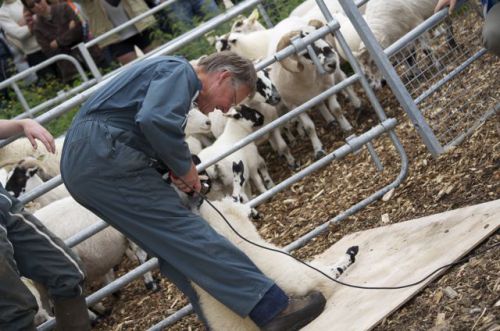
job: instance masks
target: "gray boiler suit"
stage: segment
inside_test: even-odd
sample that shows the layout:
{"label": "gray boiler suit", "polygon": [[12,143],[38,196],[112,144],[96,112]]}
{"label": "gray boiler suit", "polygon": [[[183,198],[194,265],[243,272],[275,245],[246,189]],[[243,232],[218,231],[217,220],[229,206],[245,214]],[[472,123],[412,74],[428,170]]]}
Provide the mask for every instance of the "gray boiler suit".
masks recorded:
{"label": "gray boiler suit", "polygon": [[46,286],[51,297],[58,298],[72,298],[81,295],[84,274],[79,265],[76,257],[67,246],[44,227],[35,217],[28,213],[19,211],[22,207],[18,200],[9,195],[5,189],[0,184],[0,331],[16,331],[32,329],[35,315],[38,309],[37,302],[29,290],[23,283],[19,277],[23,276],[32,279]]}
{"label": "gray boiler suit", "polygon": [[178,286],[189,298],[197,314],[206,323],[201,313],[197,297],[190,283],[194,282],[239,315],[246,317],[274,283],[260,272],[251,260],[226,239],[215,232],[200,216],[193,213],[184,206],[174,189],[163,181],[160,175],[151,165],[151,159],[161,159],[175,175],[185,175],[191,167],[191,154],[184,140],[184,129],[188,111],[202,86],[194,70],[186,60],[176,57],[160,56],[139,63],[121,73],[93,95],[82,107],[76,116],[66,137],[62,155],[61,174],[70,193],[77,201],[130,238],[149,253],[159,259],[160,271]]}

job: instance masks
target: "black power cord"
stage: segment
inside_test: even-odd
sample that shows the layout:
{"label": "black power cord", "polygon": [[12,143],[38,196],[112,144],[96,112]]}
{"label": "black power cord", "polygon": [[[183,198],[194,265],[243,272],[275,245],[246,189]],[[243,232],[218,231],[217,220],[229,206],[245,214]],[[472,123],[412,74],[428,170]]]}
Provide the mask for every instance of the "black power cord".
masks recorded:
{"label": "black power cord", "polygon": [[[500,242],[496,243],[489,247],[468,257],[465,257],[457,261],[447,264],[436,269],[420,280],[409,284],[391,287],[387,286],[363,286],[346,283],[333,278],[322,271],[295,257],[283,251],[277,249],[266,247],[251,241],[240,234],[225,217],[208,199],[203,193],[192,190],[192,192],[210,205],[221,217],[235,234],[243,240],[252,245],[263,249],[281,254],[291,258],[313,270],[314,270],[321,274],[330,280],[341,285],[353,288],[371,290],[396,290],[415,286],[423,282],[441,270],[456,265],[469,261],[472,258],[482,254],[500,245]],[[179,178],[186,186],[190,187],[180,176]]]}

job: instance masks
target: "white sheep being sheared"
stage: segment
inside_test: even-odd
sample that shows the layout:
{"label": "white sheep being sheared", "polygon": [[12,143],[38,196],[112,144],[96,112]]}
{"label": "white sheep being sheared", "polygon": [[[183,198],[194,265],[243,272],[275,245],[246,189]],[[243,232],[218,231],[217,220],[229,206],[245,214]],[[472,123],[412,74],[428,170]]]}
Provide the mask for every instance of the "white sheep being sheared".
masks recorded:
{"label": "white sheep being sheared", "polygon": [[[312,290],[318,290],[328,299],[332,294],[335,288],[335,284],[327,278],[290,257],[254,246],[243,240],[234,233],[215,210],[205,202],[200,207],[200,214],[217,232],[225,237],[247,255],[266,276],[275,281],[277,285],[285,291],[288,295],[299,296],[305,295]],[[223,305],[195,284],[193,284],[199,296],[201,308],[208,321],[210,328],[214,330],[222,330],[241,331],[258,330],[257,326],[248,318],[242,318]],[[240,234],[251,241],[263,246],[280,250],[279,248],[265,241],[259,234],[249,218],[250,208],[244,205],[235,202],[230,198],[226,198],[221,201],[214,201],[214,205]],[[311,263],[314,267],[321,270],[333,278],[338,278],[354,261],[359,248],[355,246],[348,249],[345,255],[334,265],[329,266]]]}

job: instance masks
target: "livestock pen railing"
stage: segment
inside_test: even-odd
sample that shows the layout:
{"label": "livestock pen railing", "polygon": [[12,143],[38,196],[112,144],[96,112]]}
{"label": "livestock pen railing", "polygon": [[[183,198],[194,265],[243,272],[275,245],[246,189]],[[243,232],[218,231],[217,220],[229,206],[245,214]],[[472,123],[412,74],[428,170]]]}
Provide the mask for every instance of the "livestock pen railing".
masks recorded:
{"label": "livestock pen railing", "polygon": [[[67,99],[67,97],[73,95],[82,91],[94,84],[95,80],[89,80],[78,60],[72,56],[65,54],[60,54],[52,57],[15,75],[1,82],[0,83],[0,90],[10,86],[14,91],[19,101],[25,112],[14,118],[18,119],[32,117],[39,111],[55,105],[56,104],[61,101]],[[74,65],[83,82],[81,85],[66,92],[60,94],[54,98],[46,101],[32,108],[28,103],[24,95],[19,87],[18,82],[21,81],[32,74],[42,69],[52,65],[59,61],[67,61]]]}
{"label": "livestock pen railing", "polygon": [[[396,121],[392,119],[388,119],[370,87],[358,64],[349,49],[343,37],[338,30],[339,24],[332,20],[327,25],[279,52],[272,57],[263,61],[258,65],[257,69],[261,69],[292,54],[298,53],[306,49],[307,45],[329,33],[334,33],[348,57],[355,73],[340,83],[332,87],[271,123],[257,131],[235,145],[223,154],[198,166],[198,170],[202,170],[240,148],[253,141],[309,109],[331,95],[356,82],[360,82],[366,93],[380,122],[369,130],[352,138],[344,145],[282,182],[272,189],[249,202],[250,206],[254,207],[310,174],[332,162],[337,161],[365,146],[369,150],[377,168],[381,169],[382,165],[371,143],[376,138],[387,135],[392,142],[400,158],[401,167],[399,175],[392,182],[351,207],[286,247],[290,251],[302,246],[327,229],[329,224],[343,220],[381,197],[391,189],[398,186],[406,176],[408,164],[405,152],[394,132]],[[156,266],[157,261],[153,259],[144,264],[91,295],[86,299],[89,304],[94,303]],[[43,123],[52,119],[85,101],[94,90],[103,86],[107,82],[107,78],[101,82],[51,110],[37,119]],[[189,42],[210,29],[210,24],[201,26],[186,34],[184,40],[177,40],[164,47],[163,51],[168,52]],[[24,203],[36,197],[61,183],[60,177],[56,177],[20,199]],[[66,241],[71,247],[107,225],[103,222]],[[188,306],[160,324],[169,323],[177,319],[183,312],[190,311]],[[54,323],[53,319],[41,326],[41,330],[50,329]],[[245,5],[252,6],[260,1],[248,1]],[[150,56],[155,56],[161,53],[157,52]],[[229,13],[221,15],[221,19]],[[327,17],[332,18],[326,13]]]}

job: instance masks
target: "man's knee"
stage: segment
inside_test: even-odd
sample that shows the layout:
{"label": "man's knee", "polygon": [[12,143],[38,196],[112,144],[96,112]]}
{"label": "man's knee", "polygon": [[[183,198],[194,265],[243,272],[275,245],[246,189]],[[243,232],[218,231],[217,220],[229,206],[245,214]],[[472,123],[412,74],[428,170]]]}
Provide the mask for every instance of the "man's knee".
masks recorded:
{"label": "man's knee", "polygon": [[497,4],[490,9],[485,18],[485,22],[482,33],[483,39],[483,44],[486,49],[496,55],[500,57],[500,4]]}

